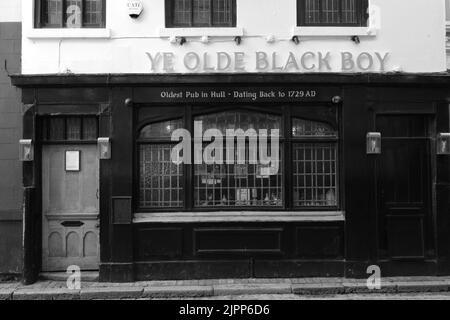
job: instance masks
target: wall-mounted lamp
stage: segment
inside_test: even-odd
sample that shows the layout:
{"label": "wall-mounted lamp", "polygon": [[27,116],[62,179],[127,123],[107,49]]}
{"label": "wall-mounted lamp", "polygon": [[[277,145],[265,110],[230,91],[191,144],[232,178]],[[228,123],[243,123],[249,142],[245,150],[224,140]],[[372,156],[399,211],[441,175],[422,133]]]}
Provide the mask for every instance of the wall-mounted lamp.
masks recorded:
{"label": "wall-mounted lamp", "polygon": [[367,154],[381,154],[381,133],[377,132],[368,132],[366,140]]}
{"label": "wall-mounted lamp", "polygon": [[181,37],[179,41],[179,43],[181,46],[187,42],[187,39],[185,37]]}
{"label": "wall-mounted lamp", "polygon": [[98,146],[99,158],[102,160],[107,160],[111,159],[111,145],[110,138],[104,137],[100,138],[98,138]]}
{"label": "wall-mounted lamp", "polygon": [[355,44],[360,44],[360,40],[359,36],[352,36],[351,39]]}
{"label": "wall-mounted lamp", "polygon": [[20,147],[20,156],[19,154],[20,161],[27,162],[34,161],[34,145],[32,140],[30,139],[24,139],[19,141]]}
{"label": "wall-mounted lamp", "polygon": [[437,154],[440,155],[450,155],[450,133],[439,133],[437,139]]}
{"label": "wall-mounted lamp", "polygon": [[238,45],[240,45],[242,41],[242,38],[240,36],[236,36],[234,39],[235,43]]}
{"label": "wall-mounted lamp", "polygon": [[293,36],[291,40],[293,42],[297,45],[300,43],[299,37],[297,36]]}

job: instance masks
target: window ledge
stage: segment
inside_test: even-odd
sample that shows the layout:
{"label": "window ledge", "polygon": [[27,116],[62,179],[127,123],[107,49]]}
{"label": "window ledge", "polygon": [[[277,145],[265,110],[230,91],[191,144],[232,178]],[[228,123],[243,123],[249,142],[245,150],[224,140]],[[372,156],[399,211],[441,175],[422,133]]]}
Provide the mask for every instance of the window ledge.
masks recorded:
{"label": "window ledge", "polygon": [[376,29],[368,27],[293,27],[293,36],[310,36],[314,37],[327,36],[337,37],[342,36],[361,36],[374,37],[377,33]]}
{"label": "window ledge", "polygon": [[273,212],[241,211],[239,212],[178,212],[142,213],[136,213],[133,220],[133,223],[189,223],[222,222],[322,222],[345,221],[345,212],[341,211],[319,211],[297,212]]}
{"label": "window ledge", "polygon": [[159,37],[194,37],[210,36],[212,37],[243,36],[244,34],[243,28],[231,28],[225,27],[221,28],[219,27],[215,28],[214,27],[210,28],[163,28],[159,30]]}
{"label": "window ledge", "polygon": [[26,37],[32,39],[66,39],[71,38],[75,39],[92,38],[97,39],[102,38],[106,39],[111,37],[111,33],[110,29],[102,28],[40,28],[36,28],[26,31]]}

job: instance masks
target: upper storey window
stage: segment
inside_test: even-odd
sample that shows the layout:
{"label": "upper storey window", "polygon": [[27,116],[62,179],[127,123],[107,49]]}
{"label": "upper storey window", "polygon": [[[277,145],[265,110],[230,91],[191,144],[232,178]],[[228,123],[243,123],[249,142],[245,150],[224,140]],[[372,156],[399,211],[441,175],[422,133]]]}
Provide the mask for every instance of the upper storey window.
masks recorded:
{"label": "upper storey window", "polygon": [[36,27],[41,28],[101,28],[105,26],[105,0],[36,0]]}
{"label": "upper storey window", "polygon": [[298,26],[363,26],[367,26],[368,10],[368,0],[297,0],[297,8]]}
{"label": "upper storey window", "polygon": [[236,0],[166,0],[166,27],[236,27]]}

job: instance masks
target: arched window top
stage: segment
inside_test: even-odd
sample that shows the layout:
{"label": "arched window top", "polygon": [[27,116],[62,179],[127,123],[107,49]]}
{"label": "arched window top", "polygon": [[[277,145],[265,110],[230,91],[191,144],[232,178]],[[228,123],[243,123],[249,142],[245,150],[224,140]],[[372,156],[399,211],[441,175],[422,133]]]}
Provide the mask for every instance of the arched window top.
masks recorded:
{"label": "arched window top", "polygon": [[337,132],[330,124],[323,122],[314,121],[303,119],[298,118],[294,118],[293,120],[292,133],[293,137],[332,137],[337,136]]}
{"label": "arched window top", "polygon": [[246,131],[249,129],[253,129],[257,131],[264,129],[267,129],[268,131],[276,129],[280,130],[280,135],[282,135],[282,118],[281,116],[265,113],[261,113],[246,111],[228,111],[205,115],[195,117],[195,121],[202,121],[203,132],[209,129],[217,129],[224,133],[225,133],[227,129],[231,129],[235,130],[240,129]]}
{"label": "arched window top", "polygon": [[171,138],[172,134],[174,131],[183,127],[183,123],[182,119],[175,119],[177,120],[172,120],[161,122],[153,123],[146,126],[142,128],[140,132],[139,139],[162,139]]}

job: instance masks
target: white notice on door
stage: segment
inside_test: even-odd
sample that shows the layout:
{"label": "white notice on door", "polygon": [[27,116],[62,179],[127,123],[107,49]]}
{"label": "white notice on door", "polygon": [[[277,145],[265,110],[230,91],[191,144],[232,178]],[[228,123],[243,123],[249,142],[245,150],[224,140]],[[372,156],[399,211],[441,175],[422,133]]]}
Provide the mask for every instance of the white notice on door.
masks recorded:
{"label": "white notice on door", "polygon": [[65,170],[68,171],[72,172],[76,172],[80,171],[80,151],[66,151],[65,164]]}

